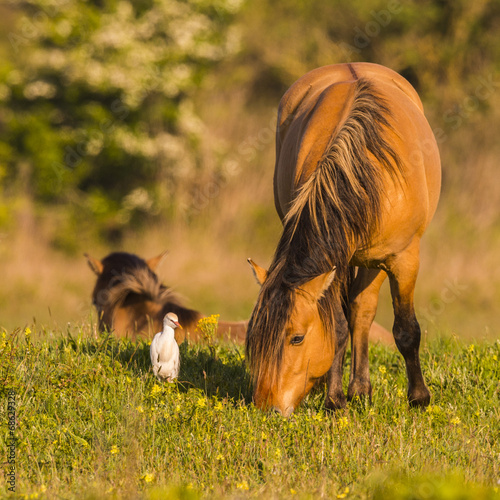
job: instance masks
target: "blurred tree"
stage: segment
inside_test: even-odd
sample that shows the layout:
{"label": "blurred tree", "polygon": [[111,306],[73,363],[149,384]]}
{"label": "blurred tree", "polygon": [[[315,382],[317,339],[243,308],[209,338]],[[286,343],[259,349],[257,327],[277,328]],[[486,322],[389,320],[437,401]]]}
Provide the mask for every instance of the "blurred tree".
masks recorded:
{"label": "blurred tree", "polygon": [[[0,7],[0,16],[9,28],[0,52],[0,187],[14,191],[25,190],[34,200],[71,207],[73,229],[89,221],[111,235],[150,215],[197,207],[192,187],[203,179],[208,168],[217,180],[224,175],[224,157],[234,145],[230,129],[223,138],[228,146],[217,152],[213,144],[203,146],[203,124],[197,115],[194,96],[209,103],[229,91],[245,96],[231,112],[238,117],[259,113],[265,107],[276,107],[281,95],[294,80],[317,66],[348,61],[369,61],[384,64],[404,74],[419,90],[440,142],[496,104],[500,68],[500,2],[496,0],[370,0],[358,1],[290,0],[286,2],[227,0],[10,0],[10,9]],[[9,210],[0,204],[0,225]],[[220,157],[210,162],[206,155],[207,150]],[[210,87],[206,84],[208,72],[213,76]]]}
{"label": "blurred tree", "polygon": [[6,189],[13,186],[20,187],[37,201],[64,204],[74,208],[74,218],[90,217],[112,232],[129,223],[139,214],[153,214],[176,198],[176,186],[194,176],[201,167],[196,147],[202,127],[191,102],[191,96],[212,66],[238,49],[238,37],[230,22],[240,7],[241,0],[87,0],[25,0],[11,3],[13,10],[8,13],[16,23],[7,36],[6,57],[0,63],[0,181]]}
{"label": "blurred tree", "polygon": [[242,49],[239,58],[249,64],[248,77],[252,71],[258,78],[250,99],[261,98],[266,85],[274,100],[296,79],[315,67],[342,62],[365,61],[386,65],[403,74],[416,86],[422,97],[441,113],[454,104],[460,104],[466,96],[473,94],[484,79],[495,79],[500,69],[500,44],[497,37],[500,27],[500,2],[496,0],[479,0],[475,2],[464,0],[372,0],[354,1],[294,0],[278,3],[267,0],[255,0],[245,5],[238,16],[242,25]]}

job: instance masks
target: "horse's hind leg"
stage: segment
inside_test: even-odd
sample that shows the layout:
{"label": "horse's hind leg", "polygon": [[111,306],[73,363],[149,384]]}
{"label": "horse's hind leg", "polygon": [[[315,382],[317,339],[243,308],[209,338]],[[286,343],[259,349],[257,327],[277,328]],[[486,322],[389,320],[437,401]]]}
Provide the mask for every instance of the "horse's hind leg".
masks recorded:
{"label": "horse's hind leg", "polygon": [[386,263],[389,276],[395,317],[393,332],[396,344],[405,361],[408,380],[408,398],[410,405],[426,407],[430,401],[430,393],[424,381],[421,369],[419,355],[419,349],[421,334],[419,325],[415,315],[414,306],[414,291],[419,265],[419,239],[415,238],[406,250],[400,254],[392,258]]}
{"label": "horse's hind leg", "polygon": [[359,268],[354,282],[351,288],[350,301],[349,327],[351,334],[352,356],[350,378],[348,390],[348,399],[350,400],[357,396],[368,397],[371,401],[371,386],[369,372],[368,345],[369,331],[376,313],[380,287],[387,276],[385,272],[378,269]]}

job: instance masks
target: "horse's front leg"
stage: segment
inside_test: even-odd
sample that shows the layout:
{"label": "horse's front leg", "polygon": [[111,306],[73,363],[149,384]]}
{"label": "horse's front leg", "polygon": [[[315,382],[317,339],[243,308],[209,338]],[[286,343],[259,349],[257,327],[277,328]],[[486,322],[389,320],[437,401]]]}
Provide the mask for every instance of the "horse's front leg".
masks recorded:
{"label": "horse's front leg", "polygon": [[388,274],[378,269],[359,268],[354,282],[351,288],[350,299],[349,329],[351,333],[351,349],[352,355],[349,387],[348,388],[348,399],[351,400],[356,397],[366,397],[371,401],[371,395],[372,391],[369,372],[369,359],[368,355],[369,333],[376,313],[380,288]]}
{"label": "horse's front leg", "polygon": [[342,307],[338,305],[335,316],[335,353],[333,362],[328,372],[327,379],[327,395],[325,403],[326,408],[333,410],[344,408],[346,405],[346,398],[342,388],[343,365],[346,350],[349,336],[348,324]]}

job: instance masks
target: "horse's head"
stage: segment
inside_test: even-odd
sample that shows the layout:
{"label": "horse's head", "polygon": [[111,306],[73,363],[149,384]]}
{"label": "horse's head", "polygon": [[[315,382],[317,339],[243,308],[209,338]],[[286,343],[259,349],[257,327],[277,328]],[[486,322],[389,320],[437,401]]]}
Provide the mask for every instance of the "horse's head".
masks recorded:
{"label": "horse's head", "polygon": [[117,329],[117,322],[125,325],[122,329],[127,329],[127,321],[116,316],[117,313],[116,308],[118,299],[124,298],[124,293],[128,290],[120,290],[121,286],[124,282],[140,272],[148,274],[149,281],[159,287],[159,283],[155,273],[157,267],[167,252],[164,252],[148,260],[144,260],[135,255],[123,252],[118,252],[110,254],[101,260],[99,260],[87,254],[84,254],[90,267],[97,277],[97,280],[92,295],[92,302],[96,308],[99,320],[99,327],[101,331],[106,330]]}
{"label": "horse's head", "polygon": [[335,344],[330,331],[325,331],[325,313],[320,300],[329,288],[335,275],[335,270],[326,273],[316,277],[294,289],[280,288],[279,283],[272,283],[273,279],[265,269],[261,268],[249,259],[257,279],[261,285],[261,291],[250,321],[247,334],[247,350],[250,356],[250,368],[254,381],[254,402],[257,407],[264,409],[275,409],[285,416],[289,416],[311,389],[317,380],[326,374],[332,364],[335,352]]}

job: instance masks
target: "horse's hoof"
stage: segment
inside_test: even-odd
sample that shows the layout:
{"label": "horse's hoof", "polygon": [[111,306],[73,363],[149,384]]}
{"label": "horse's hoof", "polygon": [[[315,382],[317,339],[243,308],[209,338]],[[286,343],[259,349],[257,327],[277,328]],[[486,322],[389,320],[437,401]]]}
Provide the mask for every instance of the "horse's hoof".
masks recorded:
{"label": "horse's hoof", "polygon": [[409,406],[416,408],[425,408],[429,405],[431,397],[430,393],[425,387],[425,390],[416,391],[411,394],[409,392],[408,396]]}
{"label": "horse's hoof", "polygon": [[371,403],[372,388],[369,380],[365,381],[354,380],[349,384],[348,391],[348,395],[347,397],[349,401],[355,400],[357,397],[361,400],[366,399]]}
{"label": "horse's hoof", "polygon": [[327,410],[331,410],[333,411],[342,409],[346,407],[347,403],[346,396],[342,393],[341,393],[334,396],[327,396],[325,403],[325,406]]}

